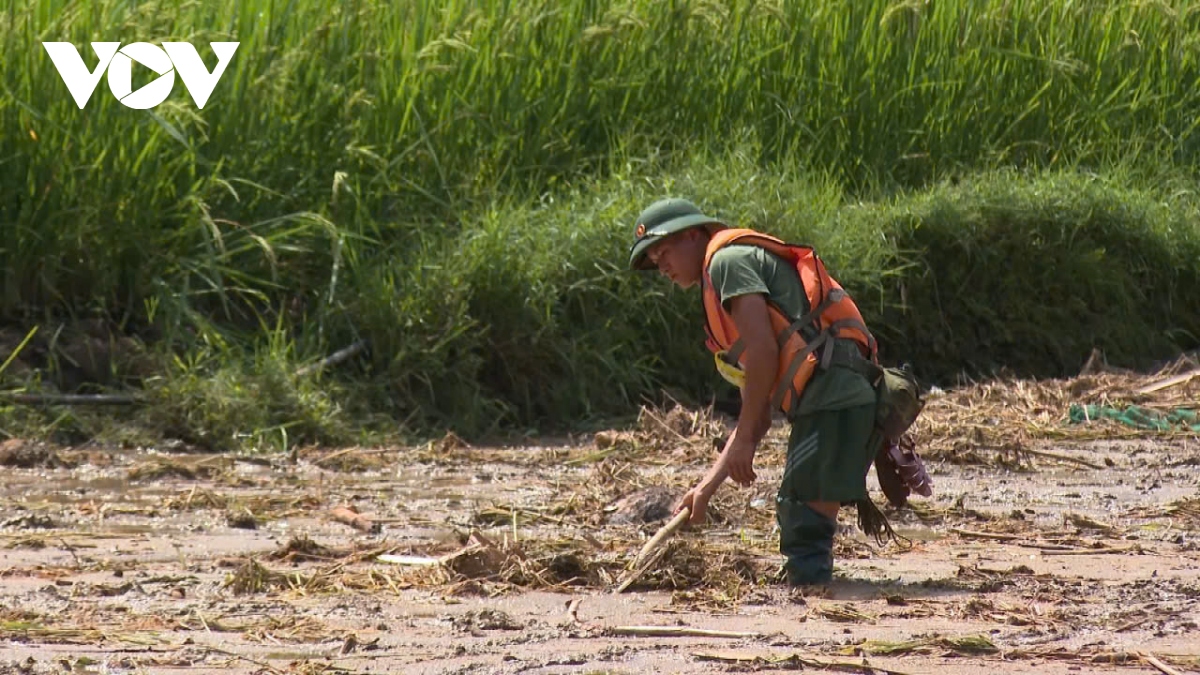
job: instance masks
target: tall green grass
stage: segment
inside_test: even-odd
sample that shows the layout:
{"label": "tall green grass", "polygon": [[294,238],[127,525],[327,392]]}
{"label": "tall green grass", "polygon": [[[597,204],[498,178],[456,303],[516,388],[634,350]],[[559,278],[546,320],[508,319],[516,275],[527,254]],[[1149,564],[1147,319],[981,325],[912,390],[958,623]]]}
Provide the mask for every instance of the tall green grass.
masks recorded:
{"label": "tall green grass", "polygon": [[863,209],[843,210],[835,220],[844,228],[880,232],[891,250],[877,268],[899,272],[883,283],[882,302],[869,310],[878,327],[885,355],[895,360],[913,358],[925,378],[952,383],[962,374],[986,378],[1002,371],[1024,376],[1075,375],[1093,348],[1100,348],[1111,363],[1146,369],[1182,348],[1200,347],[1200,229],[1200,203],[1194,181],[1148,186],[1118,170],[1101,176],[1074,172],[1026,176],[1013,171],[998,171]]}
{"label": "tall green grass", "polygon": [[[0,321],[28,324],[97,312],[138,333],[152,326],[163,350],[214,356],[182,361],[175,378],[232,369],[253,380],[265,345],[286,334],[288,360],[310,360],[366,335],[372,343],[369,367],[346,374],[357,384],[342,406],[307,398],[244,424],[266,428],[290,417],[382,414],[415,425],[450,425],[469,431],[570,421],[619,412],[663,384],[694,395],[712,385],[706,363],[694,357],[697,308],[688,296],[622,273],[629,221],[643,204],[665,194],[685,194],[728,216],[823,244],[865,296],[888,337],[942,376],[1008,363],[1042,374],[1070,369],[1088,335],[1047,338],[1011,325],[1029,309],[1010,277],[978,278],[1001,262],[1028,261],[1024,276],[1044,296],[1060,298],[1100,341],[1129,359],[1193,343],[1197,329],[1185,285],[1195,280],[1194,229],[1178,214],[1194,212],[1190,183],[1171,198],[1151,183],[1160,175],[1194,176],[1198,155],[1200,10],[1187,2],[727,0],[507,1],[258,0],[239,3],[32,0],[0,9]],[[211,66],[210,40],[242,42],[204,110],[197,110],[178,81],[173,97],[152,111],[131,111],[115,101],[102,80],[85,110],[76,108],[40,42],[74,41],[91,67],[90,41],[190,41]],[[1084,269],[1115,258],[1122,273],[1066,287],[1045,269]],[[1025,183],[985,172],[1005,167],[1064,172]],[[220,386],[163,394],[178,405],[219,398]],[[974,290],[961,301],[929,300],[947,287]],[[1030,326],[1046,326],[1054,309],[1035,303]],[[1100,315],[1110,307],[1123,312],[1118,333]],[[1080,177],[1131,166],[1107,182]],[[1025,237],[1038,257],[1014,257]],[[951,187],[955,176],[981,188]]]}
{"label": "tall green grass", "polygon": [[[720,146],[737,129],[753,134],[765,160],[801,160],[853,188],[880,183],[914,187],[959,168],[1011,163],[1071,166],[1135,157],[1190,166],[1196,161],[1200,9],[1187,2],[896,2],[642,0],[631,2],[507,0],[434,2],[274,0],[234,3],[36,0],[0,11],[1,80],[0,219],[8,235],[1,260],[7,276],[0,311],[7,315],[27,305],[101,303],[137,313],[158,280],[186,291],[187,298],[235,315],[240,304],[288,276],[328,292],[335,251],[356,253],[358,241],[417,242],[432,229],[452,229],[498,194],[533,195],[602,170],[615,147],[670,149],[695,143]],[[85,111],[76,109],[39,42],[66,39],[82,47],[89,62],[91,40],[169,40],[193,41],[212,64],[209,40],[242,41],[206,109],[196,110],[179,83],[170,102],[147,113],[125,109],[101,83]]]}
{"label": "tall green grass", "polygon": [[[297,317],[249,336],[211,327],[201,334],[220,343],[195,345],[145,383],[150,402],[131,422],[203,446],[217,448],[351,441],[365,434],[390,434],[450,428],[468,436],[534,429],[576,428],[631,411],[643,400],[662,400],[660,387],[679,400],[698,402],[735,395],[714,373],[702,339],[699,297],[656,276],[625,271],[631,213],[664,194],[687,195],[730,224],[756,228],[817,247],[835,275],[849,288],[879,340],[885,362],[911,361],[925,382],[954,383],[960,376],[987,377],[1001,370],[1035,376],[1076,373],[1093,348],[1102,349],[1112,363],[1142,368],[1200,342],[1200,193],[1189,179],[1156,183],[1117,170],[1102,177],[1081,172],[986,172],[885,199],[862,201],[849,196],[835,181],[786,166],[759,167],[756,148],[720,155],[703,152],[673,165],[616,168],[612,176],[541,201],[509,201],[463,221],[463,228],[408,260],[401,249],[390,249],[346,271],[337,300],[341,325],[322,340],[319,323]],[[369,339],[371,355],[318,376],[294,376],[289,371],[352,337]],[[87,437],[87,418],[54,423]]]}

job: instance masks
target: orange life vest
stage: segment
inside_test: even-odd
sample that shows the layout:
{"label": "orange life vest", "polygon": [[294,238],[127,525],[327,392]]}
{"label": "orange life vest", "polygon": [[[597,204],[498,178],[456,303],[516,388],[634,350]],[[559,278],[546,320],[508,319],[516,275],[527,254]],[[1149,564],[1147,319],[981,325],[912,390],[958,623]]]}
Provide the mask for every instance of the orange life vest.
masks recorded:
{"label": "orange life vest", "polygon": [[810,309],[809,313],[799,318],[790,317],[768,298],[768,314],[779,345],[779,362],[771,400],[772,406],[787,414],[792,412],[818,364],[827,367],[831,363],[835,338],[848,338],[857,342],[863,357],[877,363],[877,347],[856,305],[840,284],[829,275],[823,263],[811,247],[786,243],[779,239],[748,229],[723,229],[714,234],[707,246],[703,268],[702,293],[706,319],[707,347],[728,364],[739,368],[744,356],[744,346],[731,315],[721,304],[719,294],[713,285],[709,270],[712,257],[721,248],[735,243],[757,246],[779,257],[796,270],[803,285]]}

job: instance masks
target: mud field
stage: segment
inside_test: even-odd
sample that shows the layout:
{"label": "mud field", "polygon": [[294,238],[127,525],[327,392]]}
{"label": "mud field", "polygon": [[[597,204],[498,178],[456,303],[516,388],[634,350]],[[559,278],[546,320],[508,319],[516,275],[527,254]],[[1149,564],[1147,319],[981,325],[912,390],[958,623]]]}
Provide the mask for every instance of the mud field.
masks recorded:
{"label": "mud field", "polygon": [[778,423],[755,461],[760,480],[745,490],[727,482],[714,501],[708,524],[672,536],[663,555],[622,593],[615,592],[643,542],[667,521],[670,502],[701,476],[729,422],[705,410],[643,410],[636,427],[530,447],[472,448],[454,437],[410,448],[302,448],[287,456],[223,456],[100,447],[57,448],[11,438],[0,446],[6,476],[0,497],[0,673],[701,673],[756,672],[961,673],[1200,672],[1200,434],[1183,428],[1154,432],[1114,420],[1067,423],[1070,404],[1139,405],[1162,412],[1196,406],[1200,377],[1138,395],[1166,372],[1144,377],[1106,373],[1057,382],[994,382],[933,395],[916,433],[935,485],[935,496],[892,509],[869,476],[873,496],[906,541],[878,545],[857,531],[852,511],[843,513],[832,585],[798,592],[779,583],[772,497],[783,465],[785,428]]}

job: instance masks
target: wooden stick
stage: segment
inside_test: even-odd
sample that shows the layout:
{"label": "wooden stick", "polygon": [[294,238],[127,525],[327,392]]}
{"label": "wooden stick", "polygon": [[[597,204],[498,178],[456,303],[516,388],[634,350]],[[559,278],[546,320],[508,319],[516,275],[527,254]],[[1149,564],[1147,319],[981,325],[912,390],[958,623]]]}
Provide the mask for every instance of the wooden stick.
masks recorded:
{"label": "wooden stick", "polygon": [[648,559],[651,552],[658,548],[662,543],[685,523],[689,518],[691,514],[690,508],[684,507],[673,519],[657,531],[653,537],[647,542],[639,552],[635,560],[634,567],[638,567]]}
{"label": "wooden stick", "polygon": [[1013,544],[1023,547],[1037,549],[1045,553],[1065,553],[1080,550],[1077,546],[1072,546],[1061,544],[1034,542],[1017,541]]}
{"label": "wooden stick", "polygon": [[636,569],[627,576],[618,586],[613,593],[618,594],[624,592],[648,570],[649,566],[647,566]]}
{"label": "wooden stick", "polygon": [[754,654],[736,653],[693,652],[692,656],[703,661],[714,661],[726,663],[750,664],[771,662],[769,658]]}
{"label": "wooden stick", "polygon": [[1179,671],[1169,666],[1168,666],[1148,652],[1140,651],[1135,652],[1140,658],[1166,675],[1183,675]]}
{"label": "wooden stick", "polygon": [[633,570],[613,592],[619,594],[626,590],[652,567],[666,550],[664,543],[669,536],[683,525],[688,519],[691,513],[690,508],[685,507],[668,523],[658,530],[655,534],[642,548],[635,559]]}
{"label": "wooden stick", "polygon": [[423,556],[400,555],[388,554],[382,554],[376,557],[376,561],[403,566],[434,566],[442,563],[442,559],[438,558]]}
{"label": "wooden stick", "polygon": [[1061,550],[1042,550],[1042,556],[1053,555],[1093,555],[1119,553],[1124,553],[1141,551],[1141,547],[1136,545],[1127,547],[1117,548],[1083,549]]}
{"label": "wooden stick", "polygon": [[798,653],[775,656],[761,656],[750,654],[702,652],[693,652],[692,656],[702,661],[711,661],[749,665],[760,664],[781,666],[798,664],[806,668],[812,668],[824,670],[838,670],[848,672],[859,672],[886,675],[906,675],[901,672],[863,663],[839,662],[829,662],[814,658],[805,657]]}
{"label": "wooden stick", "polygon": [[1142,394],[1146,394],[1188,382],[1192,379],[1200,375],[1200,368],[1196,368],[1182,374],[1154,382],[1138,389],[1135,393]]}
{"label": "wooden stick", "polygon": [[619,626],[606,629],[607,634],[618,636],[669,637],[709,637],[738,639],[759,638],[763,636],[759,633],[726,631],[673,626]]}
{"label": "wooden stick", "polygon": [[295,376],[302,376],[321,369],[327,366],[335,365],[344,361],[352,357],[365,349],[367,345],[367,339],[361,339],[347,347],[335,352],[328,357],[316,363],[304,366],[295,371]]}
{"label": "wooden stick", "polygon": [[1067,461],[1098,470],[1103,470],[1104,467],[1097,464],[1093,464],[1085,459],[1077,459],[1072,456],[1055,453],[1046,452],[1046,450],[1036,450],[1029,448],[1021,448],[1021,453],[1027,453],[1040,458],[1053,459],[1060,461]]}
{"label": "wooden stick", "polygon": [[379,525],[368,518],[360,514],[351,507],[343,505],[331,510],[330,515],[336,521],[350,526],[365,533],[374,533],[378,531]]}
{"label": "wooden stick", "polygon": [[[346,455],[352,453],[359,452],[364,454],[368,452],[356,447],[349,447],[323,456],[315,460],[313,463],[318,465]],[[378,453],[379,451],[374,451]]]}

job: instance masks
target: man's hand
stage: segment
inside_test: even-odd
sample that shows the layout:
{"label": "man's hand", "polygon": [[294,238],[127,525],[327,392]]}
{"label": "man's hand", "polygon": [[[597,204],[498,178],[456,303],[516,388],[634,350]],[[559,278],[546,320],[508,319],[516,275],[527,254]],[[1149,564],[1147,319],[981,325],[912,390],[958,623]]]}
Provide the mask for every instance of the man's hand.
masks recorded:
{"label": "man's hand", "polygon": [[679,513],[684,507],[691,508],[690,524],[697,525],[704,521],[708,504],[714,493],[727,477],[731,477],[742,486],[749,486],[756,478],[753,468],[753,460],[756,450],[756,444],[753,439],[735,429],[721,454],[705,477],[682,497],[675,507],[674,513]]}
{"label": "man's hand", "polygon": [[684,508],[689,508],[691,512],[689,523],[693,525],[699,525],[704,522],[708,504],[715,489],[707,486],[706,481],[702,481],[697,485],[687,492],[675,506],[674,513],[678,513]]}

